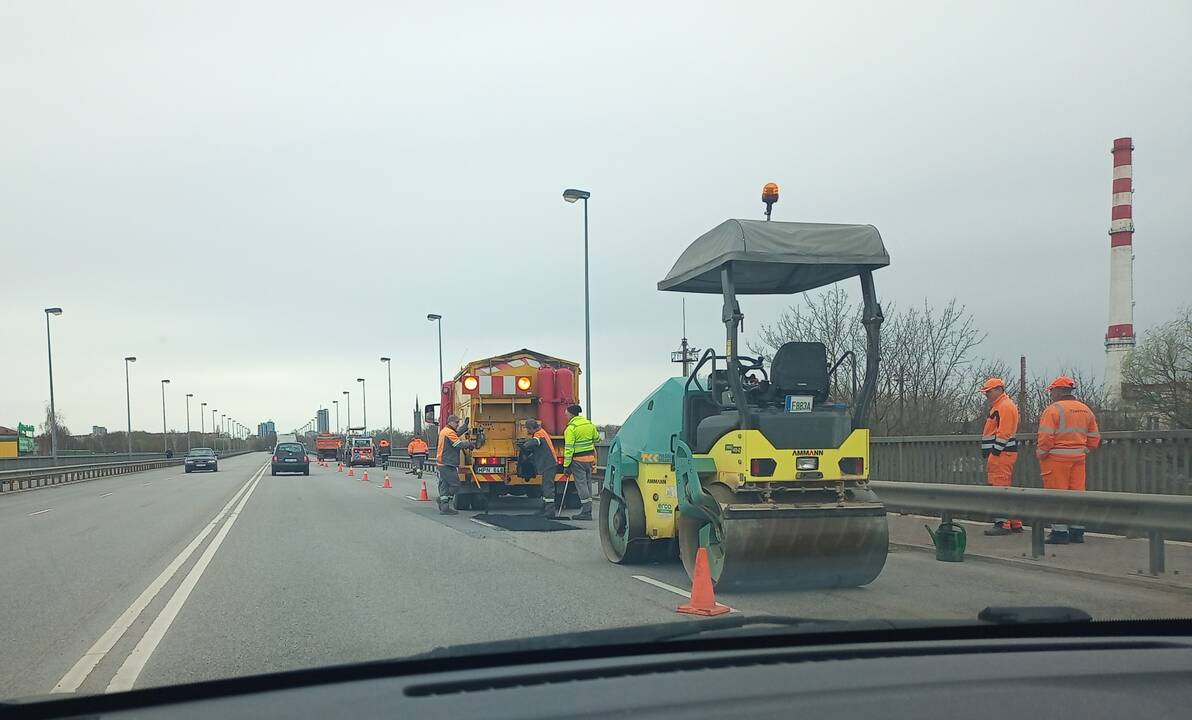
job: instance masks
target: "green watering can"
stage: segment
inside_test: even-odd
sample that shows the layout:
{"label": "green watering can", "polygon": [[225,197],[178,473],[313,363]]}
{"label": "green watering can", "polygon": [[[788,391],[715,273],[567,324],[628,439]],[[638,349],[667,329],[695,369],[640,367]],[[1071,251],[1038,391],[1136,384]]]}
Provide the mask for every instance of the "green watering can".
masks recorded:
{"label": "green watering can", "polygon": [[929,525],[925,525],[935,547],[937,560],[947,562],[963,562],[966,545],[966,533],[963,527],[951,522],[942,522],[934,532]]}

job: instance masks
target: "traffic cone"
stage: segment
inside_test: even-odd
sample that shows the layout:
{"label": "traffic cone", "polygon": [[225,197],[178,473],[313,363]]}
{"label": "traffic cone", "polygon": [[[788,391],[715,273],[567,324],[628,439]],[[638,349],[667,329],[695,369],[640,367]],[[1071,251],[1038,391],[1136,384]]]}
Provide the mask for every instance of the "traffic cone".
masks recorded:
{"label": "traffic cone", "polygon": [[337,463],[337,470],[338,474],[343,472],[342,467],[343,469],[342,463]]}
{"label": "traffic cone", "polygon": [[676,612],[704,616],[713,616],[729,612],[730,608],[716,602],[711,578],[706,549],[701,547],[697,550],[691,594],[689,602],[679,606]]}
{"label": "traffic cone", "polygon": [[362,477],[362,481],[367,482],[368,482],[368,471],[367,469],[363,471]]}
{"label": "traffic cone", "polygon": [[429,500],[426,483],[425,479],[423,477],[422,481],[420,494],[418,498],[419,501],[428,502]]}
{"label": "traffic cone", "polygon": [[355,477],[354,472],[354,468],[353,466],[349,466],[348,476],[351,477]]}
{"label": "traffic cone", "polygon": [[391,489],[392,487],[390,477],[388,473],[385,473],[382,488],[387,489]]}

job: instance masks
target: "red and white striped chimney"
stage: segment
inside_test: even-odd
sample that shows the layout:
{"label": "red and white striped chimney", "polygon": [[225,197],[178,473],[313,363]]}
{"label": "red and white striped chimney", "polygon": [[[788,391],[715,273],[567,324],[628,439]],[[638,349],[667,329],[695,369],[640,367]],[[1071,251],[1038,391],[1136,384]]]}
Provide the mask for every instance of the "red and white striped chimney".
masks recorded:
{"label": "red and white striped chimney", "polygon": [[1132,138],[1115,138],[1112,149],[1113,167],[1111,224],[1110,231],[1109,324],[1105,338],[1106,358],[1105,380],[1107,393],[1111,402],[1119,400],[1121,396],[1123,359],[1136,346],[1133,322],[1133,285],[1132,272],[1133,256],[1132,237],[1134,230],[1132,215]]}

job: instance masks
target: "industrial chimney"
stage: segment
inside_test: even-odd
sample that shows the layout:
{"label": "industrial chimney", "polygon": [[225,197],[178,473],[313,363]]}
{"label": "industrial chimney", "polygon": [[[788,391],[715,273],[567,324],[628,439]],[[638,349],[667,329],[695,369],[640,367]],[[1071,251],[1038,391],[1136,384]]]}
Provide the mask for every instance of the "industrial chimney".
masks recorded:
{"label": "industrial chimney", "polygon": [[1111,223],[1109,232],[1110,242],[1109,323],[1105,339],[1106,356],[1105,369],[1106,392],[1111,405],[1120,400],[1122,389],[1122,366],[1124,358],[1136,346],[1133,324],[1133,289],[1132,268],[1133,260],[1132,237],[1134,230],[1132,215],[1132,138],[1115,138],[1112,149],[1113,165]]}

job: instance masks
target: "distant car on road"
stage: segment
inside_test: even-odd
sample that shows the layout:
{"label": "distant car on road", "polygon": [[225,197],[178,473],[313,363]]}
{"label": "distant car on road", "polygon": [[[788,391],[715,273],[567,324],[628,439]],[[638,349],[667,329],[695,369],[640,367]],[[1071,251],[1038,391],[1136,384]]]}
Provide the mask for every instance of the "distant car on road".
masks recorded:
{"label": "distant car on road", "polygon": [[187,452],[184,462],[184,469],[187,474],[195,470],[206,470],[214,472],[218,472],[218,459],[214,450],[210,448],[193,448]]}
{"label": "distant car on road", "polygon": [[272,476],[283,472],[300,473],[306,475],[310,474],[309,458],[303,445],[296,442],[277,443],[272,459]]}

